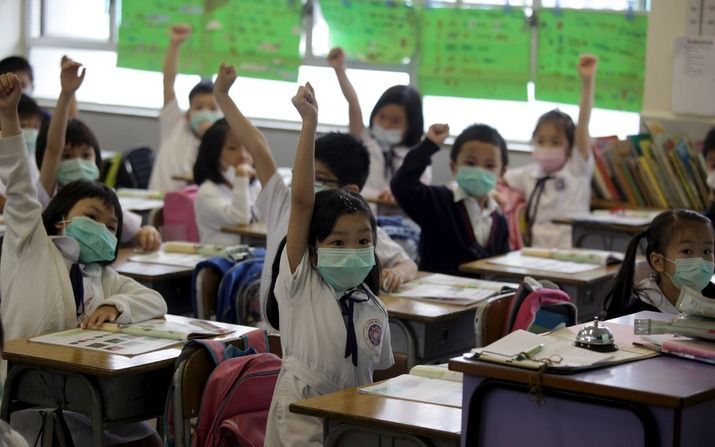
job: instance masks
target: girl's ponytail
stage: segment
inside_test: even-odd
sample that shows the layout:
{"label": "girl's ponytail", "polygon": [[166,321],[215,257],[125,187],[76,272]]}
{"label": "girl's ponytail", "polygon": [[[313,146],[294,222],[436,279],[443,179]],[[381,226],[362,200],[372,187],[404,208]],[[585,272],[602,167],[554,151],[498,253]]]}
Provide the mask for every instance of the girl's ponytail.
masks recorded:
{"label": "girl's ponytail", "polygon": [[274,291],[279,271],[281,257],[285,247],[287,238],[285,236],[279,244],[277,251],[273,260],[270,286],[267,297],[265,307],[265,315],[268,322],[275,330],[280,330],[279,319],[279,309],[276,297]]}
{"label": "girl's ponytail", "polygon": [[621,267],[614,279],[606,295],[604,303],[604,307],[606,314],[606,318],[614,318],[625,314],[627,309],[631,306],[633,299],[635,269],[636,269],[635,263],[639,247],[642,239],[649,237],[649,229],[635,235],[628,245]]}

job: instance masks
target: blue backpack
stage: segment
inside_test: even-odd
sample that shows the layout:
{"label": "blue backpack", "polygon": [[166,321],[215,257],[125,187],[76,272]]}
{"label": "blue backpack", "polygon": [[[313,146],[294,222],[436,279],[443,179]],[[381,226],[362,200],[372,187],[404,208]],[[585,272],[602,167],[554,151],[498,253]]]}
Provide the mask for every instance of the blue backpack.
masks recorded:
{"label": "blue backpack", "polygon": [[377,225],[380,227],[389,235],[391,239],[400,245],[407,253],[411,259],[418,260],[419,256],[420,229],[413,222],[398,215],[381,215],[376,217]]}
{"label": "blue backpack", "polygon": [[223,275],[218,291],[216,302],[216,320],[234,324],[255,325],[262,320],[260,302],[260,281],[264,260],[265,250],[256,250],[252,257],[237,263]]}

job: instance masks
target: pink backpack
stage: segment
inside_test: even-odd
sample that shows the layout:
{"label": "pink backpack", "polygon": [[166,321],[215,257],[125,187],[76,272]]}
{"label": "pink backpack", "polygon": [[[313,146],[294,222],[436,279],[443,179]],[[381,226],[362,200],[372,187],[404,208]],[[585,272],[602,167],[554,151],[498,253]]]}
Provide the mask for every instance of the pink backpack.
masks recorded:
{"label": "pink backpack", "polygon": [[277,379],[281,368],[281,361],[276,355],[268,353],[246,355],[226,360],[218,365],[211,375],[204,391],[198,421],[192,443],[192,447],[227,447],[231,446],[252,447],[263,447],[268,413]]}
{"label": "pink backpack", "polygon": [[163,213],[163,221],[164,229],[162,237],[165,241],[176,240],[180,240],[192,242],[199,242],[200,238],[196,221],[194,207],[194,202],[198,189],[198,185],[189,185],[178,191],[165,193]]}
{"label": "pink backpack", "polygon": [[511,304],[508,323],[505,327],[505,334],[520,329],[526,330],[537,333],[547,332],[562,323],[570,326],[577,323],[577,307],[573,304],[569,295],[548,281],[539,282],[529,277],[525,277],[518,290]]}

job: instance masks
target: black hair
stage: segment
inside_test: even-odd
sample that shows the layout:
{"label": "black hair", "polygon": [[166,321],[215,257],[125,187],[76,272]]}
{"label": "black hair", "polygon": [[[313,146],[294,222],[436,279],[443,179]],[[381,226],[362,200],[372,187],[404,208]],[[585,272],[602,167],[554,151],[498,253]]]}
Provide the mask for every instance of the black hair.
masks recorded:
{"label": "black hair", "polygon": [[702,153],[705,158],[709,152],[715,150],[715,127],[712,127],[708,132],[704,140],[702,148]]}
{"label": "black hair", "polygon": [[38,117],[41,121],[43,117],[42,111],[38,104],[31,98],[25,94],[21,94],[18,104],[17,108],[20,119]]}
{"label": "black hair", "polygon": [[320,161],[325,164],[330,171],[334,174],[340,187],[352,184],[357,185],[359,190],[362,190],[367,180],[369,174],[370,158],[367,148],[358,140],[348,133],[331,132],[320,137],[315,140],[315,160]]}
{"label": "black hair", "polygon": [[652,253],[664,254],[667,247],[668,240],[677,232],[679,227],[694,223],[706,225],[711,229],[711,223],[709,219],[701,214],[691,210],[680,209],[664,211],[654,218],[647,230],[635,235],[628,245],[621,268],[614,278],[604,301],[604,306],[607,318],[613,318],[625,315],[637,299],[641,292],[634,287],[635,265],[639,247],[642,239],[646,238],[646,258],[652,269],[650,258]]}
{"label": "black hair", "polygon": [[214,84],[210,81],[201,81],[193,87],[189,93],[189,104],[195,96],[202,94],[206,94],[213,95],[214,88]]}
{"label": "black hair", "polygon": [[456,162],[461,149],[464,144],[470,141],[477,141],[497,146],[500,151],[500,156],[503,169],[508,166],[508,156],[507,145],[504,139],[496,129],[486,124],[473,124],[462,131],[456,138],[450,151],[450,157],[451,161]]}
{"label": "black hair", "polygon": [[[358,194],[342,189],[320,191],[315,196],[315,202],[311,220],[308,242],[308,249],[312,260],[317,258],[316,244],[326,239],[332,231],[339,217],[346,214],[365,213],[369,217],[373,236],[373,246],[377,243],[376,221],[366,200]],[[279,309],[274,290],[279,271],[280,261],[286,242],[285,237],[279,245],[272,266],[272,276],[266,306],[266,317],[268,321],[275,329],[279,330]],[[381,267],[376,254],[375,257],[375,265],[369,273],[364,282],[376,297],[379,293],[379,282]]]}
{"label": "black hair", "polygon": [[[100,200],[107,206],[113,208],[117,221],[117,226],[116,237],[119,242],[121,240],[123,225],[123,215],[120,203],[114,191],[106,185],[98,182],[86,180],[77,180],[69,183],[60,189],[56,195],[52,198],[47,207],[42,214],[43,224],[48,235],[50,236],[59,234],[56,224],[65,219],[76,203],[83,199],[92,198],[96,198]],[[118,251],[118,243],[113,259],[108,261],[102,261],[101,264],[106,265],[112,263],[116,258]]]}
{"label": "black hair", "polygon": [[0,60],[0,74],[13,73],[24,72],[28,73],[30,80],[34,82],[34,75],[32,67],[29,63],[24,57],[18,56],[10,56]]}
{"label": "black hair", "polygon": [[380,109],[389,104],[395,104],[403,106],[406,113],[407,123],[407,127],[403,141],[400,143],[406,146],[414,146],[420,141],[424,132],[424,122],[421,97],[419,91],[411,86],[401,85],[396,85],[387,89],[377,101],[370,115],[369,123],[372,128],[374,119]]}
{"label": "black hair", "polygon": [[558,109],[554,109],[544,114],[540,117],[532,134],[532,138],[534,138],[541,126],[548,123],[552,124],[563,131],[566,136],[568,144],[567,153],[570,153],[573,147],[575,138],[575,129],[576,127],[571,117]]}
{"label": "black hair", "polygon": [[[69,146],[77,146],[85,144],[89,145],[94,149],[95,157],[95,162],[101,173],[102,167],[101,150],[97,138],[88,126],[78,119],[68,119],[67,128],[65,138],[65,144]],[[38,168],[41,168],[48,138],[49,122],[43,122],[37,138],[35,155]]]}
{"label": "black hair", "polygon": [[222,118],[212,124],[203,135],[199,146],[198,153],[193,169],[193,175],[194,181],[197,185],[201,185],[204,181],[209,180],[217,184],[222,184],[227,182],[222,173],[219,160],[230,128],[226,120]]}

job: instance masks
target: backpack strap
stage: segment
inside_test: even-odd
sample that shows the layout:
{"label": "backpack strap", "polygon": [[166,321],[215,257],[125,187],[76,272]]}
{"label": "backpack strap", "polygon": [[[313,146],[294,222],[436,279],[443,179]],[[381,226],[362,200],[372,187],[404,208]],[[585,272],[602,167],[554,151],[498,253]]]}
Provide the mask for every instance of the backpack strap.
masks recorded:
{"label": "backpack strap", "polygon": [[258,353],[266,353],[270,352],[269,347],[268,337],[266,331],[262,329],[256,329],[249,332],[241,337],[244,343],[247,348],[252,348]]}

